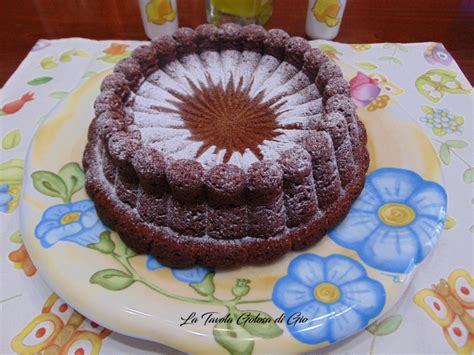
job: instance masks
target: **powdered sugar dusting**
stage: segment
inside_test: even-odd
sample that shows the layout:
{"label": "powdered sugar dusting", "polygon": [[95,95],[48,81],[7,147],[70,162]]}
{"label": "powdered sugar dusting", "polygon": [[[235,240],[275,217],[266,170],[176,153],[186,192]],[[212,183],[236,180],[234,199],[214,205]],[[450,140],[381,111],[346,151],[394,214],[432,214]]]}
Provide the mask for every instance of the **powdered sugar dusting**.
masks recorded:
{"label": "powdered sugar dusting", "polygon": [[[167,64],[150,75],[141,85],[130,101],[136,127],[140,130],[142,141],[161,152],[169,159],[195,159],[208,169],[225,162],[238,166],[246,171],[252,163],[263,159],[273,161],[279,159],[282,152],[298,145],[305,130],[310,128],[312,120],[317,119],[322,111],[321,93],[305,74],[293,65],[269,55],[265,55],[249,50],[240,51],[229,49],[221,52],[205,51],[200,54],[191,53]],[[221,116],[225,114],[230,121],[238,110],[240,116],[253,107],[232,108],[228,113],[216,110],[225,110],[226,104],[221,101],[218,106],[210,106],[207,97],[195,98],[193,103],[187,103],[188,97],[193,98],[197,90],[201,92],[212,87],[236,93],[224,95],[247,95],[276,113],[274,134],[254,147],[228,152],[224,149],[206,143],[191,131],[189,120],[199,120],[199,116],[182,116],[190,109],[197,112],[205,109],[209,114]],[[237,127],[245,137],[256,134],[266,123],[260,123],[249,116],[248,127]],[[201,136],[207,131],[199,127]],[[216,121],[214,126],[218,127],[220,123]],[[248,111],[249,115],[258,114]],[[200,127],[197,121],[193,125]],[[183,102],[189,106],[182,106]]]}

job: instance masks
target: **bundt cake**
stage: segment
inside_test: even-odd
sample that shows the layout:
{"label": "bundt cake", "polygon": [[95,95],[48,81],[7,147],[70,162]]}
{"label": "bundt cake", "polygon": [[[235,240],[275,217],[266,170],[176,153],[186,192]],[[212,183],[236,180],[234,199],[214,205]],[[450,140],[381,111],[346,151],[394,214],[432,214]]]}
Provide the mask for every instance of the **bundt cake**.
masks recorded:
{"label": "bundt cake", "polygon": [[312,49],[306,39],[294,37],[279,29],[265,30],[262,26],[226,24],[220,28],[205,24],[194,29],[180,28],[171,36],[163,36],[135,49],[130,57],[119,62],[101,84],[101,93],[95,101],[95,117],[90,126],[83,161],[86,172],[86,189],[104,223],[117,232],[125,243],[139,253],[151,254],[164,264],[176,267],[186,267],[198,264],[214,268],[267,263],[292,250],[302,249],[315,243],[344,218],[363,187],[368,164],[365,129],[357,117],[350,95],[350,89],[338,66],[318,49]]}

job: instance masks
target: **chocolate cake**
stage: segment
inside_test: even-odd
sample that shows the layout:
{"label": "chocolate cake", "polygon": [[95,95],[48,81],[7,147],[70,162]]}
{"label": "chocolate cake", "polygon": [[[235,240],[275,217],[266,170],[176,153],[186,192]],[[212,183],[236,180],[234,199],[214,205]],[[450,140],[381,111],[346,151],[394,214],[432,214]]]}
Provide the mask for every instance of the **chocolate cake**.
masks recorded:
{"label": "chocolate cake", "polygon": [[151,254],[164,264],[176,267],[186,267],[198,264],[214,268],[271,262],[290,250],[299,250],[315,243],[344,218],[363,187],[368,164],[365,129],[358,119],[351,99],[349,86],[337,64],[300,37],[291,37],[280,29],[265,30],[262,26],[226,24],[220,28],[205,24],[195,29],[181,28],[171,36],[164,36],[134,50],[130,58],[122,60],[104,80],[95,105],[96,116],[90,126],[83,162],[87,175],[86,188],[103,222],[119,233],[124,242],[139,253]]}

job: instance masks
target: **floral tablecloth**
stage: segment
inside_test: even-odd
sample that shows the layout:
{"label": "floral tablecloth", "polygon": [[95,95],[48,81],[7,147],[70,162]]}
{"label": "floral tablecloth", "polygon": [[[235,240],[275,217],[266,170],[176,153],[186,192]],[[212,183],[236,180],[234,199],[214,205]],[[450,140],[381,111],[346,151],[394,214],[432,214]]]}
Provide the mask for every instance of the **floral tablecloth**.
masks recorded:
{"label": "floral tablecloth", "polygon": [[[340,353],[433,353],[474,352],[474,333],[466,325],[474,326],[474,260],[473,189],[474,185],[473,148],[474,138],[472,122],[474,103],[471,86],[443,44],[435,43],[399,44],[394,43],[349,45],[316,40],[312,43],[354,74],[350,79],[352,96],[358,107],[369,112],[390,111],[393,116],[416,123],[430,139],[439,156],[443,169],[444,184],[449,196],[448,215],[440,242],[430,258],[419,271],[408,290],[395,308],[383,319],[371,325],[362,333],[334,346],[329,350]],[[37,345],[36,352],[44,350],[42,340],[48,329],[35,327],[35,322],[51,313],[60,313],[68,309],[68,304],[57,302],[57,297],[43,281],[25,249],[19,229],[18,203],[22,185],[24,162],[29,143],[38,127],[52,109],[73,91],[75,87],[96,73],[108,68],[131,52],[141,42],[119,41],[95,41],[76,38],[49,41],[40,39],[1,91],[0,100],[0,197],[1,259],[0,308],[1,312],[0,335],[0,353],[23,353],[23,344]],[[106,331],[96,338],[101,353],[130,353],[173,352],[168,348],[158,344],[134,339]],[[455,303],[439,300],[430,293],[431,284],[446,285],[446,298],[456,298],[456,292],[462,292],[465,302]],[[457,325],[452,323],[454,313],[464,320]],[[68,317],[74,317],[76,311],[68,310]],[[460,275],[466,284],[457,285]],[[83,349],[76,354],[88,353]],[[435,297],[430,304],[426,300]]]}

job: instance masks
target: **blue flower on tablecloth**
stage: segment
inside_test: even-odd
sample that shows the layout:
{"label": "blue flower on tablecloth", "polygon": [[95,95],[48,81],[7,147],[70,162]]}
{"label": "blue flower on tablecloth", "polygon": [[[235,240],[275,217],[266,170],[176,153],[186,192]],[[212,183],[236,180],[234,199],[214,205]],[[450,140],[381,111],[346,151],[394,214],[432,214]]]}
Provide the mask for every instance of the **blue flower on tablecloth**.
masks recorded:
{"label": "blue flower on tablecloth", "polygon": [[52,206],[45,210],[43,214],[40,222],[35,229],[35,234],[44,248],[49,248],[59,241],[67,241],[75,243],[85,247],[90,244],[99,242],[99,235],[107,229],[98,218],[94,204],[91,200],[82,200],[77,202]]}
{"label": "blue flower on tablecloth", "polygon": [[8,212],[9,207],[9,203],[13,200],[13,198],[9,193],[9,185],[7,184],[0,184],[0,212],[4,212],[4,213]]}
{"label": "blue flower on tablecloth", "polygon": [[[180,281],[188,283],[199,283],[203,281],[206,276],[209,272],[209,269],[201,266],[194,266],[196,267],[182,269],[176,268],[171,268],[172,273],[175,278]],[[149,255],[146,262],[146,267],[151,271],[166,267],[160,263],[151,255]]]}
{"label": "blue flower on tablecloth", "polygon": [[339,245],[356,251],[364,262],[374,268],[388,272],[405,273],[409,271],[426,257],[436,244],[443,227],[447,206],[447,196],[445,191],[439,184],[424,180],[417,174],[409,170],[393,168],[383,168],[375,171],[368,176],[363,191],[352,207],[348,215],[342,223],[328,233],[329,237]]}
{"label": "blue flower on tablecloth", "polygon": [[[287,328],[292,335],[301,342],[309,344],[317,344],[327,341],[332,343],[342,339],[366,327],[373,318],[380,314],[385,304],[385,289],[381,283],[369,277],[363,266],[358,262],[346,256],[337,254],[324,257],[308,253],[297,256],[288,266],[288,274],[282,278],[275,284],[272,297],[274,304],[284,311]],[[295,323],[291,320],[299,313],[308,321]]]}

